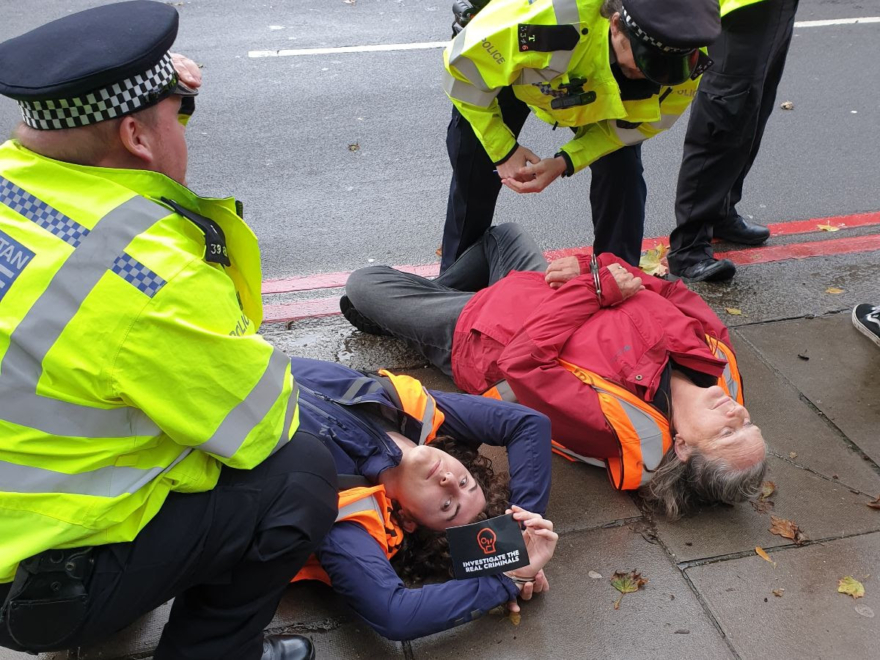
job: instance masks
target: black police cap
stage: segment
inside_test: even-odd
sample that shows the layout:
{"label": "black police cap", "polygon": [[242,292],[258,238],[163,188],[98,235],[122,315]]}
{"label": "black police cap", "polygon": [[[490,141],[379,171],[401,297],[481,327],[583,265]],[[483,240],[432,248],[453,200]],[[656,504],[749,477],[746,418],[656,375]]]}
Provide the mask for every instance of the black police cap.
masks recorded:
{"label": "black police cap", "polygon": [[18,101],[26,124],[36,129],[56,129],[82,126],[121,116],[147,108],[174,93],[188,95],[197,94],[179,83],[168,52],[177,35],[179,18],[176,9],[164,3],[145,0],[133,0],[90,9],[64,17],[0,44],[0,93]]}

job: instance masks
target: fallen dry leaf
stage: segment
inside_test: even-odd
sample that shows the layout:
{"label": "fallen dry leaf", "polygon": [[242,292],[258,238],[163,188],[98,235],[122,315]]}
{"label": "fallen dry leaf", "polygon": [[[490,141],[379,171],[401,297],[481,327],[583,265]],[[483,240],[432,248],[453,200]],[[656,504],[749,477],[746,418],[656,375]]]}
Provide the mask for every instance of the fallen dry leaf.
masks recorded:
{"label": "fallen dry leaf", "polygon": [[762,488],[759,497],[760,500],[766,500],[775,493],[776,487],[774,482],[767,481],[762,484]]}
{"label": "fallen dry leaf", "polygon": [[771,527],[769,531],[776,535],[793,540],[798,545],[802,544],[806,539],[805,535],[794,522],[771,515]]}
{"label": "fallen dry leaf", "polygon": [[838,585],[838,592],[846,594],[851,596],[855,599],[862,598],[865,594],[865,589],[861,582],[857,581],[851,576],[847,576],[840,579]]}
{"label": "fallen dry leaf", "polygon": [[827,224],[818,224],[817,227],[819,230],[827,232],[836,232],[840,230],[840,227],[838,226]]}
{"label": "fallen dry leaf", "polygon": [[789,457],[793,460],[797,458],[798,454],[795,452],[790,452],[789,455]]}
{"label": "fallen dry leaf", "polygon": [[659,243],[653,248],[648,250],[640,257],[639,268],[647,274],[660,277],[666,275],[668,271],[668,264],[665,259],[668,248],[664,243]]}
{"label": "fallen dry leaf", "polygon": [[845,291],[841,288],[837,287],[829,287],[825,292],[829,294],[831,294],[835,295],[843,293]]}
{"label": "fallen dry leaf", "polygon": [[775,568],[777,564],[769,556],[764,549],[759,546],[755,546],[755,553],[766,561],[772,564]]}
{"label": "fallen dry leaf", "polygon": [[616,571],[610,579],[612,586],[622,594],[614,604],[614,610],[618,609],[624,594],[636,592],[648,582],[647,578],[643,578],[639,572],[633,570],[627,573],[623,571]]}
{"label": "fallen dry leaf", "polygon": [[773,595],[781,598],[783,595],[785,590],[784,588],[780,588],[772,591]]}
{"label": "fallen dry leaf", "polygon": [[791,110],[795,107],[794,106],[793,102],[789,101],[784,101],[786,102],[781,103],[780,108],[784,110]]}
{"label": "fallen dry leaf", "polygon": [[514,626],[519,626],[521,622],[521,612],[516,612],[510,611],[508,615],[511,622]]}
{"label": "fallen dry leaf", "polygon": [[874,509],[880,510],[880,497],[879,495],[876,499],[870,502],[866,503],[868,507],[870,507]]}
{"label": "fallen dry leaf", "polygon": [[354,152],[359,151],[360,148],[359,143],[352,143],[354,144],[349,144],[348,147],[349,151]]}
{"label": "fallen dry leaf", "polygon": [[592,579],[601,579],[603,576],[599,573],[595,571],[590,570],[588,573],[588,577]]}
{"label": "fallen dry leaf", "polygon": [[740,309],[736,308],[725,308],[726,312],[731,315],[742,315],[743,313]]}
{"label": "fallen dry leaf", "polygon": [[773,501],[767,500],[760,500],[755,501],[751,501],[750,503],[755,510],[760,513],[767,513],[773,509],[775,505]]}

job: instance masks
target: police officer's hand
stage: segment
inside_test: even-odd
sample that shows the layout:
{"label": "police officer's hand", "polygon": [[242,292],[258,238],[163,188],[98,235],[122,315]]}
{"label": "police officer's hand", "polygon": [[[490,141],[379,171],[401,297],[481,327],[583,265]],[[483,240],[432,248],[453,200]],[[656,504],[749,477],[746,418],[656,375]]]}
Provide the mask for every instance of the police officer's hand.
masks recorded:
{"label": "police officer's hand", "polygon": [[567,282],[581,274],[579,262],[576,257],[562,257],[551,262],[548,266],[545,276],[545,280],[551,288],[557,289]]}
{"label": "police officer's hand", "polygon": [[622,301],[645,289],[640,277],[636,277],[628,270],[619,264],[612,264],[607,267],[614,278],[622,295]]}
{"label": "police officer's hand", "polygon": [[[536,164],[540,163],[540,158],[529,149],[520,145],[517,148],[508,160],[497,166],[497,173],[503,183],[507,180],[515,180],[521,175],[518,173],[526,168],[527,163]],[[519,180],[524,181],[532,178],[531,173],[525,178]]]}
{"label": "police officer's hand", "polygon": [[542,159],[535,165],[521,168],[513,178],[502,179],[502,183],[514,191],[521,193],[536,193],[542,191],[565,172],[567,166],[565,160],[561,157]]}
{"label": "police officer's hand", "polygon": [[196,63],[192,60],[181,54],[175,53],[171,53],[172,63],[181,81],[187,86],[193,89],[197,89],[201,86],[202,80],[202,76],[201,71]]}

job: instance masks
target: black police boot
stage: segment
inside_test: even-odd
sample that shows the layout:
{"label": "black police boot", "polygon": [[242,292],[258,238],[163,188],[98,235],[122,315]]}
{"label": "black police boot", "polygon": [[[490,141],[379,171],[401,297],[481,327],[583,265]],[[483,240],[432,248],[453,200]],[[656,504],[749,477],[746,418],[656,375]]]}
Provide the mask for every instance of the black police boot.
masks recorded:
{"label": "black police boot", "polygon": [[348,296],[343,295],[340,299],[340,309],[344,317],[357,329],[368,334],[380,336],[392,336],[388,332],[358,311],[351,302]]}
{"label": "black police boot", "polygon": [[268,635],[264,638],[263,647],[263,651],[261,660],[314,660],[315,656],[315,650],[311,642],[308,638],[297,635]]}
{"label": "black police boot", "polygon": [[708,281],[726,281],[732,279],[736,272],[736,266],[729,260],[725,259],[717,260],[713,258],[708,258],[704,260],[686,268],[677,273],[677,275],[688,282]]}
{"label": "black police boot", "polygon": [[749,245],[758,245],[764,243],[770,236],[770,230],[764,226],[749,222],[740,215],[736,215],[716,224],[713,229],[713,233],[714,237],[734,243]]}

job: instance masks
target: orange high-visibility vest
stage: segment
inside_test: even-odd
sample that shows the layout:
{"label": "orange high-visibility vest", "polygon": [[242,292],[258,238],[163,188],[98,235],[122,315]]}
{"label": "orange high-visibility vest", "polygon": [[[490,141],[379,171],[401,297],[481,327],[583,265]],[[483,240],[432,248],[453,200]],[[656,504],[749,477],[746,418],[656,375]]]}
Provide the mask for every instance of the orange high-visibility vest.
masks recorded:
{"label": "orange high-visibility vest", "polygon": [[[665,454],[672,446],[672,438],[668,419],[652,405],[644,401],[624,388],[592,372],[560,359],[559,364],[595,390],[604,415],[620,443],[620,456],[601,460],[577,454],[556,441],[552,442],[554,452],[570,460],[606,467],[611,484],[618,490],[634,490],[648,482]],[[719,340],[707,335],[706,340],[715,357],[727,363],[717,383],[732,399],[743,405],[742,382],[734,352]],[[507,381],[502,381],[482,395],[495,399],[516,402],[516,397]]]}
{"label": "orange high-visibility vest", "polygon": [[422,422],[422,429],[418,444],[429,444],[435,439],[439,428],[445,420],[445,414],[439,410],[434,399],[417,379],[404,375],[396,375],[381,369],[378,373],[388,379],[396,392],[400,407],[409,415]]}
{"label": "orange high-visibility vest", "polygon": [[[335,522],[354,522],[362,526],[377,541],[389,560],[398,552],[404,536],[403,531],[392,517],[392,504],[385,492],[384,485],[369,487],[358,487],[345,490],[339,493],[339,511]],[[331,586],[330,579],[313,554],[291,582],[306,580],[319,580]]]}

